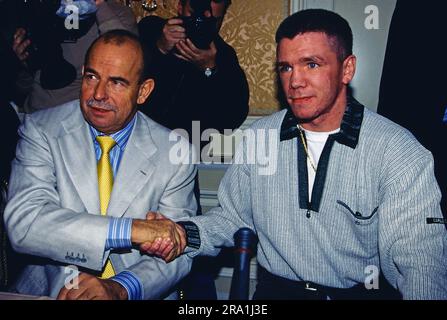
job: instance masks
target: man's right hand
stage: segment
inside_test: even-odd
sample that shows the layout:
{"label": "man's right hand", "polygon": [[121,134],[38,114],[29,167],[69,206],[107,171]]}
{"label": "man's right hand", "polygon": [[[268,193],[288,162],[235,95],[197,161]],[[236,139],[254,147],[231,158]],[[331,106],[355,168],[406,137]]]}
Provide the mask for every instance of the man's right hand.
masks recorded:
{"label": "man's right hand", "polygon": [[140,249],[145,252],[156,255],[162,258],[167,262],[174,260],[178,256],[183,253],[186,246],[186,236],[182,227],[181,227],[174,222],[160,215],[158,217],[150,218],[151,214],[150,212],[148,215],[149,220],[133,220],[132,229],[132,242],[140,245]]}
{"label": "man's right hand", "polygon": [[23,28],[18,28],[15,33],[13,41],[12,48],[18,58],[21,62],[25,63],[25,60],[28,58],[29,54],[27,50],[27,49],[31,43],[30,39],[26,39],[26,30]]}
{"label": "man's right hand", "polygon": [[164,54],[168,54],[175,46],[179,41],[186,39],[186,31],[183,25],[183,20],[178,18],[174,18],[168,20],[165,24],[162,31],[161,37],[158,39],[157,44],[158,49]]}

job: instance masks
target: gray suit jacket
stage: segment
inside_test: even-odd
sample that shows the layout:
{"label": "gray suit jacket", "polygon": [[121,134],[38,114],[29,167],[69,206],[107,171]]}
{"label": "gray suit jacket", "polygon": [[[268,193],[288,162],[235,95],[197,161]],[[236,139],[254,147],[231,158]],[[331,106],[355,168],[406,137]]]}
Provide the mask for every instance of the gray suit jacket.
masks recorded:
{"label": "gray suit jacket", "polygon": [[[5,221],[14,250],[47,259],[26,269],[14,288],[20,293],[56,296],[71,273],[65,266],[76,265],[90,272],[102,270],[110,252],[104,252],[110,217],[126,217],[143,219],[149,210],[158,211],[175,220],[194,215],[196,210],[193,188],[196,169],[193,164],[172,164],[169,158],[170,147],[180,145],[192,155],[193,149],[186,140],[169,141],[169,130],[159,125],[141,113],[137,113],[137,120],[123,155],[115,181],[106,217],[100,215],[96,162],[93,143],[89,128],[80,110],[79,101],[75,100],[59,107],[41,111],[28,116],[19,131],[21,137],[12,166],[8,203],[5,214]],[[168,264],[160,259],[140,254],[139,250],[131,249],[109,255],[117,273],[126,270],[133,272],[143,283],[145,299],[167,297],[177,282],[190,271],[191,259],[184,256]]]}

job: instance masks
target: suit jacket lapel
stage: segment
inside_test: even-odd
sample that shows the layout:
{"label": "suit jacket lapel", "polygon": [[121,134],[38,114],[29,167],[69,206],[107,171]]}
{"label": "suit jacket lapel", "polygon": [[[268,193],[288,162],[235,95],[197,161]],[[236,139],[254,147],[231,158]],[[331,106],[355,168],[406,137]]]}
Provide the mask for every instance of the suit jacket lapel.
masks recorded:
{"label": "suit jacket lapel", "polygon": [[89,213],[94,214],[100,214],[98,185],[95,153],[92,139],[88,125],[84,119],[79,106],[76,112],[62,122],[64,128],[67,133],[58,139],[62,157],[68,172],[79,195]]}
{"label": "suit jacket lapel", "polygon": [[146,184],[155,169],[156,154],[157,148],[151,136],[150,130],[148,125],[141,115],[137,114],[137,119],[132,133],[130,137],[123,155],[117,175],[115,179],[107,214],[111,216],[121,217],[130,205],[135,197]]}

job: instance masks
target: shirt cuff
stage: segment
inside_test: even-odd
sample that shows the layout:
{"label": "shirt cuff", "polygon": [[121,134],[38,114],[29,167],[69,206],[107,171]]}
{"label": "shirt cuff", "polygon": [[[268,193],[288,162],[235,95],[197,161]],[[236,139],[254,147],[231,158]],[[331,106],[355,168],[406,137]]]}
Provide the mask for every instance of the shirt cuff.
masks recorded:
{"label": "shirt cuff", "polygon": [[122,285],[126,290],[128,294],[128,300],[143,300],[143,287],[140,281],[132,272],[128,271],[124,271],[109,279],[115,281]]}
{"label": "shirt cuff", "polygon": [[132,218],[111,218],[109,225],[108,234],[106,241],[105,247],[105,251],[112,249],[123,249],[132,247],[131,237],[132,223]]}

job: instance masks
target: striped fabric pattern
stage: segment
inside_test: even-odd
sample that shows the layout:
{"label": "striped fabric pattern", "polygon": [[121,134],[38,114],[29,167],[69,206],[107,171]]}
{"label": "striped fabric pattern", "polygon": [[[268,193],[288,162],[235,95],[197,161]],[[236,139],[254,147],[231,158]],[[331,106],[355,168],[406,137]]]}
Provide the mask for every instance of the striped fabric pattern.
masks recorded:
{"label": "striped fabric pattern", "polygon": [[[278,142],[276,153],[277,166],[264,175],[260,174],[261,163],[244,163],[240,160],[250,158],[247,154],[255,152],[260,140],[243,141],[237,148],[235,162],[227,171],[221,182],[218,193],[219,207],[213,209],[204,215],[190,218],[200,228],[201,246],[199,250],[192,250],[187,254],[192,257],[198,254],[216,255],[222,246],[234,246],[233,235],[239,228],[246,227],[252,228],[259,238],[257,260],[268,271],[279,276],[298,281],[310,281],[323,285],[340,288],[347,288],[366,282],[374,270],[380,270],[391,284],[401,292],[404,299],[447,299],[447,233],[444,225],[426,224],[427,217],[442,218],[440,203],[441,194],[433,172],[433,157],[408,131],[377,114],[365,109],[358,144],[354,149],[335,141],[330,157],[320,208],[308,218],[305,209],[300,208],[298,181],[303,178],[298,175],[298,138]],[[251,129],[279,129],[286,112],[282,111],[255,122]]]}
{"label": "striped fabric pattern", "polygon": [[[126,146],[130,136],[136,120],[137,115],[135,115],[134,119],[127,124],[126,127],[117,132],[110,135],[116,142],[115,146],[110,152],[110,158],[111,164],[113,169],[114,177],[116,177],[120,162]],[[98,142],[96,141],[96,137],[104,134],[100,132],[93,127],[89,125],[94,143],[95,153],[97,161],[100,159],[102,152]]]}
{"label": "striped fabric pattern", "polygon": [[[122,219],[112,219],[109,228],[108,237],[106,243],[106,250],[122,248],[128,248],[132,246],[131,239],[131,229],[132,219],[126,218]],[[115,141],[116,145],[111,150],[109,154],[114,177],[116,177],[121,159],[135,123],[137,120],[137,113],[134,118],[126,126],[126,127],[115,133],[110,135]],[[105,135],[89,125],[94,145],[97,162],[101,157],[102,152],[100,146],[96,139],[97,136]]]}
{"label": "striped fabric pattern", "polygon": [[137,279],[136,275],[129,271],[123,271],[117,275],[112,278],[111,279],[119,283],[127,290],[128,296],[128,300],[142,300],[143,298],[143,288],[141,282]]}

